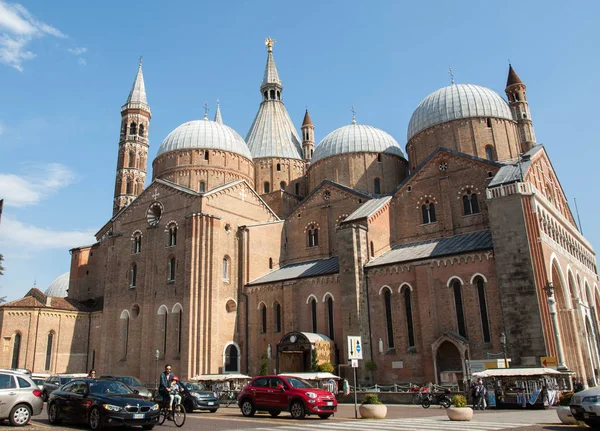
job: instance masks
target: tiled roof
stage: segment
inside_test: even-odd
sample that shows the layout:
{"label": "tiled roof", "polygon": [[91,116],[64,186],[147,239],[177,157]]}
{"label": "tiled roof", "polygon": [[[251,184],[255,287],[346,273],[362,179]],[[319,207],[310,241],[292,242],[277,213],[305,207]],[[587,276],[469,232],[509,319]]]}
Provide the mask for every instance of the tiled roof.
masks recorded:
{"label": "tiled roof", "polygon": [[277,270],[273,271],[268,274],[248,283],[249,286],[299,278],[314,277],[329,274],[334,274],[339,272],[339,266],[338,257],[335,256],[330,258],[297,263],[286,265]]}
{"label": "tiled roof", "polygon": [[391,250],[366,265],[366,267],[371,267],[395,263],[406,262],[462,253],[478,250],[483,250],[492,249],[493,245],[491,233],[485,230],[445,238],[441,238],[396,246]]}
{"label": "tiled roof", "polygon": [[345,219],[344,218],[344,222],[356,220],[364,218],[369,217],[377,211],[384,205],[391,200],[392,196],[385,196],[380,198],[370,200],[366,202],[362,205]]}
{"label": "tiled roof", "polygon": [[522,81],[512,67],[512,65],[509,65],[509,72],[506,86],[508,87],[508,86],[516,84],[522,84]]}
{"label": "tiled roof", "polygon": [[22,298],[0,305],[0,308],[43,308],[63,310],[88,312],[100,310],[103,306],[103,302],[101,298],[89,301],[85,304],[68,298],[51,297],[50,304],[46,305],[47,296],[38,289],[37,288],[33,288]]}

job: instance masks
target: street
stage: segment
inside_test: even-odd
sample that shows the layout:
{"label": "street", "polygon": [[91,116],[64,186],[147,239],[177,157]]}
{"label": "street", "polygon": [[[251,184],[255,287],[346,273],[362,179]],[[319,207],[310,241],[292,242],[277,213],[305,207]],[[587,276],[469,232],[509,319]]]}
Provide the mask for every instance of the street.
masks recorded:
{"label": "street", "polygon": [[[308,417],[303,420],[293,420],[288,413],[284,413],[279,417],[273,418],[267,414],[258,414],[250,418],[243,417],[237,407],[232,406],[219,409],[216,413],[198,412],[188,414],[182,430],[230,431],[239,430],[270,431],[268,430],[295,431],[309,430],[316,431],[339,431],[406,430],[485,431],[492,430],[554,431],[565,430],[579,431],[591,430],[587,427],[567,426],[561,424],[554,408],[547,410],[530,410],[476,411],[471,422],[452,422],[448,420],[444,410],[436,406],[428,409],[412,405],[388,405],[388,417],[382,421],[354,419],[354,404],[341,404],[335,416],[327,420],[322,420],[317,417]],[[49,425],[45,406],[42,414],[33,418],[27,429],[32,430],[64,429],[68,430],[87,429],[86,425],[80,424],[53,426]],[[166,422],[162,427],[170,428],[174,431],[177,427],[171,422]]]}

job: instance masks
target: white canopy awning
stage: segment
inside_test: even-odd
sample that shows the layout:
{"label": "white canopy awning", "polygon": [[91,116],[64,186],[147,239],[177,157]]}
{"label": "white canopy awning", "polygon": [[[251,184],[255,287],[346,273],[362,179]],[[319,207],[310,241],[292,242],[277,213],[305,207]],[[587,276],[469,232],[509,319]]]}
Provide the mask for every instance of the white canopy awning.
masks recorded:
{"label": "white canopy awning", "polygon": [[473,376],[477,378],[502,377],[534,376],[551,375],[558,375],[563,374],[556,370],[549,368],[545,368],[510,368],[490,369],[480,372],[473,373]]}
{"label": "white canopy awning", "polygon": [[253,377],[237,373],[232,373],[230,374],[215,374],[201,375],[191,378],[191,380],[200,381],[216,381],[239,380],[249,380]]}
{"label": "white canopy awning", "polygon": [[299,372],[297,373],[280,373],[279,376],[290,377],[296,377],[301,378],[307,380],[326,380],[331,379],[338,380],[341,378],[331,373],[323,372]]}

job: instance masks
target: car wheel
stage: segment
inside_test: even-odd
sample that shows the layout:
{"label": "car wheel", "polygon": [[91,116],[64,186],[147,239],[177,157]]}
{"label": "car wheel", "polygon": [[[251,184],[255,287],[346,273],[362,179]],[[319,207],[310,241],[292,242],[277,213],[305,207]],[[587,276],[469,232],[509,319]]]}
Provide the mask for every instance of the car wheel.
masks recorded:
{"label": "car wheel", "polygon": [[100,410],[98,407],[93,407],[89,414],[88,421],[89,426],[92,431],[94,431],[102,429],[102,418]]}
{"label": "car wheel", "polygon": [[327,419],[332,415],[330,414],[319,414],[319,416],[318,414],[319,418],[323,419]]}
{"label": "car wheel", "polygon": [[61,422],[60,415],[60,409],[56,402],[50,404],[48,408],[48,419],[50,424],[55,425],[59,424]]}
{"label": "car wheel", "polygon": [[304,406],[302,402],[300,401],[295,401],[291,404],[290,409],[290,411],[292,418],[297,419],[302,419],[304,418],[306,414]]}
{"label": "car wheel", "polygon": [[154,428],[154,424],[146,424],[141,427],[145,430],[152,430]]}
{"label": "car wheel", "polygon": [[185,402],[184,401],[184,405],[186,412],[192,413],[194,410],[194,408],[193,401],[189,400]]}
{"label": "car wheel", "polygon": [[241,411],[244,416],[249,417],[254,416],[256,410],[251,400],[250,399],[246,399],[242,401],[241,406]]}
{"label": "car wheel", "polygon": [[30,407],[24,404],[19,404],[12,408],[10,413],[9,420],[12,426],[23,426],[30,422],[32,412]]}
{"label": "car wheel", "polygon": [[269,413],[272,417],[276,417],[280,415],[281,411],[279,410],[271,410],[273,411],[269,411]]}
{"label": "car wheel", "polygon": [[214,413],[218,410],[216,409],[210,409],[210,411],[209,409],[210,413]]}

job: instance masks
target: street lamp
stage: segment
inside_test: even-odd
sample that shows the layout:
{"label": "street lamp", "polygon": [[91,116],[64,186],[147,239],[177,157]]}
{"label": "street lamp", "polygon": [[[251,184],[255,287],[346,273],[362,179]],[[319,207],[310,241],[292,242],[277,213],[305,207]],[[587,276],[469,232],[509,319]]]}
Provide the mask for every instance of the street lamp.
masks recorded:
{"label": "street lamp", "polygon": [[504,367],[507,368],[508,368],[507,352],[506,350],[507,338],[505,333],[504,332],[500,334],[500,342],[502,346],[502,348],[504,359]]}
{"label": "street lamp", "polygon": [[155,353],[156,363],[155,382],[155,387],[158,392],[158,364],[160,353],[161,352],[157,349]]}

